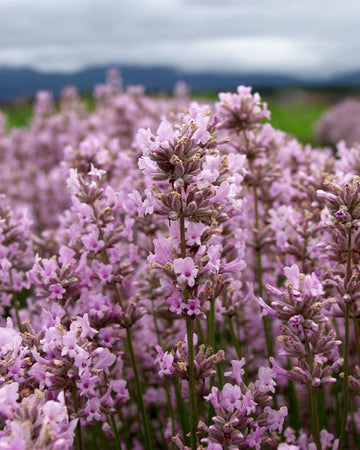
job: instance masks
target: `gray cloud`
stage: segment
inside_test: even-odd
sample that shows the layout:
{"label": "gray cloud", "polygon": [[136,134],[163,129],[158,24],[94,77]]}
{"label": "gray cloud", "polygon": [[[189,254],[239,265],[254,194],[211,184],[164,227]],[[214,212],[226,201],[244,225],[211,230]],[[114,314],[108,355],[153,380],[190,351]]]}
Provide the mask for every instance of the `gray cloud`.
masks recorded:
{"label": "gray cloud", "polygon": [[312,74],[325,75],[358,68],[359,64],[356,57],[360,49],[360,30],[358,23],[360,4],[357,0],[348,0],[345,6],[334,0],[305,0],[301,2],[288,0],[75,0],[0,0],[0,65],[26,65],[45,70],[74,70],[88,65],[116,63],[157,64],[170,64],[186,70],[267,71],[277,70],[287,73],[302,75]]}

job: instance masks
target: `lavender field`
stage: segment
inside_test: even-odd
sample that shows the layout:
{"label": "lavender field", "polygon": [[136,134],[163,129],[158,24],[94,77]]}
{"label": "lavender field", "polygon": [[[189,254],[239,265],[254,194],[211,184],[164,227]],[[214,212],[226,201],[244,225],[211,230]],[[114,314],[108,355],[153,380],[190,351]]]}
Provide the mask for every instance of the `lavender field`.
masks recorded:
{"label": "lavender field", "polygon": [[340,144],[336,153],[329,148],[313,148],[272,127],[269,108],[250,87],[240,86],[235,93],[220,93],[217,102],[191,102],[184,85],[179,84],[172,98],[150,97],[137,87],[123,89],[119,75],[112,71],[106,84],[94,87],[94,109],[89,111],[74,87],[63,90],[57,106],[49,92],[38,92],[29,126],[8,129],[5,114],[0,116],[0,345],[0,449],[25,450],[42,449],[230,449],[354,449],[360,447],[360,332],[360,147]]}

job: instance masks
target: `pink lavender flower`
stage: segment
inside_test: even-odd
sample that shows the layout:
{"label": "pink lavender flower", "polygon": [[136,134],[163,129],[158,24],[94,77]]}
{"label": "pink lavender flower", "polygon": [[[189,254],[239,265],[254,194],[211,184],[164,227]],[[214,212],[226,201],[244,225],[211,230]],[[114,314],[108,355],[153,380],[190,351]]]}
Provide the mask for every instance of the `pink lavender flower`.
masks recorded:
{"label": "pink lavender flower", "polygon": [[7,417],[11,417],[12,411],[17,409],[17,401],[19,397],[18,390],[20,385],[16,382],[3,385],[0,389],[0,413]]}
{"label": "pink lavender flower", "polygon": [[272,369],[268,367],[260,367],[258,374],[258,380],[256,380],[255,385],[259,392],[275,392],[276,381],[275,380],[275,375],[273,369]]}
{"label": "pink lavender flower", "polygon": [[232,360],[231,362],[232,366],[232,370],[224,373],[225,376],[233,378],[239,386],[242,382],[242,378],[246,371],[242,368],[244,367],[246,363],[245,358],[240,359],[242,360]]}
{"label": "pink lavender flower", "polygon": [[206,318],[205,317],[201,310],[201,304],[199,299],[189,299],[185,305],[185,308],[188,315],[196,317],[197,316],[201,316],[202,318]]}
{"label": "pink lavender flower", "polygon": [[166,352],[164,353],[160,346],[156,344],[155,348],[158,354],[157,359],[156,357],[155,363],[158,363],[160,367],[159,374],[160,377],[171,374],[174,372],[172,365],[174,360],[174,356],[170,353]]}
{"label": "pink lavender flower", "polygon": [[223,388],[219,395],[219,400],[222,407],[227,411],[231,413],[236,409],[240,409],[242,404],[241,400],[242,394],[240,387],[237,385],[233,385],[229,383],[226,383]]}
{"label": "pink lavender flower", "polygon": [[288,410],[287,407],[283,406],[277,411],[269,407],[265,407],[263,412],[267,414],[267,421],[270,430],[278,430],[281,432],[283,427],[285,416],[286,418],[288,414]]}
{"label": "pink lavender flower", "polygon": [[50,297],[52,299],[62,299],[63,295],[66,291],[62,286],[60,283],[56,283],[49,286],[49,291],[51,292]]}
{"label": "pink lavender flower", "polygon": [[198,273],[198,269],[195,266],[194,260],[189,256],[187,257],[174,259],[173,263],[175,274],[177,275],[177,279],[178,283],[182,284],[186,284],[191,287],[193,287],[195,283],[195,279]]}
{"label": "pink lavender flower", "polygon": [[187,225],[186,232],[186,243],[190,246],[197,245],[201,245],[201,237],[204,232],[206,228],[206,226],[201,223],[191,222]]}
{"label": "pink lavender flower", "polygon": [[219,93],[220,102],[216,103],[217,112],[223,119],[223,126],[227,128],[233,128],[239,131],[252,129],[253,128],[258,128],[262,119],[266,118],[270,118],[270,113],[267,109],[267,103],[262,103],[258,93],[252,94],[252,90],[251,87],[239,86],[236,94],[226,93]]}
{"label": "pink lavender flower", "polygon": [[94,420],[98,422],[101,418],[101,414],[100,410],[101,404],[99,399],[95,397],[89,400],[86,405],[84,411],[84,413],[86,417],[86,421],[90,422]]}
{"label": "pink lavender flower", "polygon": [[99,234],[98,230],[94,230],[89,233],[89,234],[82,236],[82,241],[86,248],[90,251],[95,253],[99,251],[100,249],[104,247],[104,241],[100,239],[99,238]]}

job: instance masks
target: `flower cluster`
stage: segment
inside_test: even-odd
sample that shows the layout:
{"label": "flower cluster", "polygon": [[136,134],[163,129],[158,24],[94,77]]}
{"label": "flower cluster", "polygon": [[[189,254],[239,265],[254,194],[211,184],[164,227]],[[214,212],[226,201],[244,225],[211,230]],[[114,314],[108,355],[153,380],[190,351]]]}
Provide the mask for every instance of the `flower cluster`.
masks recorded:
{"label": "flower cluster", "polygon": [[267,108],[267,104],[261,101],[260,95],[258,93],[252,94],[252,90],[251,87],[239,86],[236,94],[226,93],[220,93],[219,96],[220,101],[216,104],[217,112],[223,121],[223,126],[227,128],[237,130],[237,132],[245,130],[250,130],[254,128],[259,128],[261,121],[265,118],[270,119],[270,113]]}
{"label": "flower cluster", "polygon": [[1,448],[26,449],[40,449],[53,450],[63,448],[71,448],[73,443],[73,434],[77,423],[76,419],[70,420],[68,412],[66,407],[63,393],[60,393],[56,399],[46,401],[42,392],[38,390],[18,403],[19,394],[18,391],[19,386],[17,382],[0,387],[1,408],[0,412],[2,416],[6,418],[4,427],[0,432]]}
{"label": "flower cluster", "polygon": [[287,279],[284,290],[267,285],[269,296],[274,299],[269,307],[262,299],[258,300],[265,312],[279,319],[283,322],[278,340],[285,346],[280,354],[291,358],[295,358],[297,362],[286,374],[295,381],[314,387],[336,382],[332,372],[342,366],[343,360],[337,356],[337,346],[342,342],[336,339],[336,331],[327,329],[328,321],[322,310],[328,301],[323,299],[324,291],[322,286],[315,274],[301,274],[297,265],[283,269]]}
{"label": "flower cluster", "polygon": [[359,299],[360,285],[360,159],[356,148],[339,144],[336,159],[330,149],[318,149],[301,143],[263,121],[271,117],[266,104],[250,87],[240,86],[235,93],[221,93],[218,102],[206,104],[190,102],[186,86],[178,84],[173,97],[147,96],[142,87],[125,87],[117,71],[109,71],[107,83],[95,87],[91,110],[75,88],[67,87],[56,101],[50,92],[39,92],[28,127],[7,129],[5,115],[0,117],[0,448],[29,449],[150,449],[175,447],[192,450],[225,448],[338,449],[359,447],[360,365]]}
{"label": "flower cluster", "polygon": [[212,388],[211,392],[205,399],[211,403],[217,415],[212,418],[213,424],[208,427],[203,423],[199,427],[209,435],[201,441],[207,444],[207,448],[218,449],[222,448],[227,449],[237,448],[241,449],[252,448],[260,449],[263,444],[276,444],[279,440],[279,436],[276,436],[275,431],[282,432],[284,420],[288,413],[287,407],[283,406],[278,410],[270,408],[271,398],[270,393],[275,393],[276,375],[275,370],[268,367],[260,367],[256,381],[246,385],[243,381],[245,358],[231,361],[232,370],[224,374],[236,383],[226,383],[220,391],[217,387]]}
{"label": "flower cluster", "polygon": [[4,195],[0,195],[0,278],[1,282],[0,293],[0,310],[2,315],[7,312],[11,307],[14,318],[21,306],[21,294],[29,287],[26,278],[26,273],[32,265],[34,259],[34,255],[32,245],[31,230],[32,222],[28,211],[24,208],[13,211]]}
{"label": "flower cluster", "polygon": [[[170,310],[180,315],[204,318],[211,302],[220,295],[228,274],[241,270],[245,267],[241,245],[237,244],[233,251],[225,255],[222,246],[222,233],[227,224],[233,217],[238,215],[241,209],[240,188],[236,183],[231,183],[228,159],[220,156],[217,146],[221,143],[216,140],[217,118],[210,118],[208,111],[193,103],[188,113],[180,116],[181,122],[174,128],[169,122],[161,122],[155,137],[149,130],[140,130],[137,143],[143,151],[143,156],[139,161],[139,166],[145,175],[158,182],[146,196],[153,195],[153,212],[167,217],[170,222],[168,229],[169,237],[159,237],[154,240],[154,252],[148,259],[152,267],[165,275],[160,281],[166,293]],[[241,166],[236,169],[241,179]],[[238,164],[244,162],[240,157]]]}
{"label": "flower cluster", "polygon": [[[179,341],[176,345],[176,350],[174,349],[170,352],[166,352],[164,353],[160,346],[156,346],[158,356],[155,361],[160,365],[159,376],[174,374],[181,379],[185,380],[189,380],[188,355],[188,351],[187,342]],[[195,373],[195,378],[203,382],[208,378],[216,373],[215,366],[216,364],[225,359],[224,351],[220,350],[214,355],[210,346],[206,348],[202,343],[194,357]]]}

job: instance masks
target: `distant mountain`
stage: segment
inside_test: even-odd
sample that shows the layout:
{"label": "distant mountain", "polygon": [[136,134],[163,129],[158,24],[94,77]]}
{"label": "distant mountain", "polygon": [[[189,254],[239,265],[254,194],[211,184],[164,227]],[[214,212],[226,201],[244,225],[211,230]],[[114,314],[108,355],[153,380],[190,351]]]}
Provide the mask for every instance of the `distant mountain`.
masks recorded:
{"label": "distant mountain", "polygon": [[356,87],[360,87],[360,70],[351,72],[348,73],[344,73],[340,75],[334,77],[330,80],[332,85],[335,86],[343,86]]}
{"label": "distant mountain", "polygon": [[88,68],[74,73],[45,73],[25,68],[19,69],[0,67],[0,101],[11,101],[18,98],[33,97],[38,90],[50,90],[57,96],[65,86],[71,85],[75,86],[81,91],[91,91],[95,85],[105,81],[107,69],[111,67],[119,68],[125,85],[143,85],[149,91],[172,91],[176,83],[180,80],[184,81],[192,91],[205,92],[227,90],[233,90],[240,84],[250,85],[257,89],[264,88],[274,89],[284,87],[294,87],[307,85],[350,86],[360,86],[360,72],[340,76],[326,81],[302,80],[290,76],[286,76],[274,73],[262,74],[225,74],[220,72],[208,72],[188,73],[168,67],[155,66],[151,67],[142,67],[127,65],[120,66],[116,65],[108,65]]}

